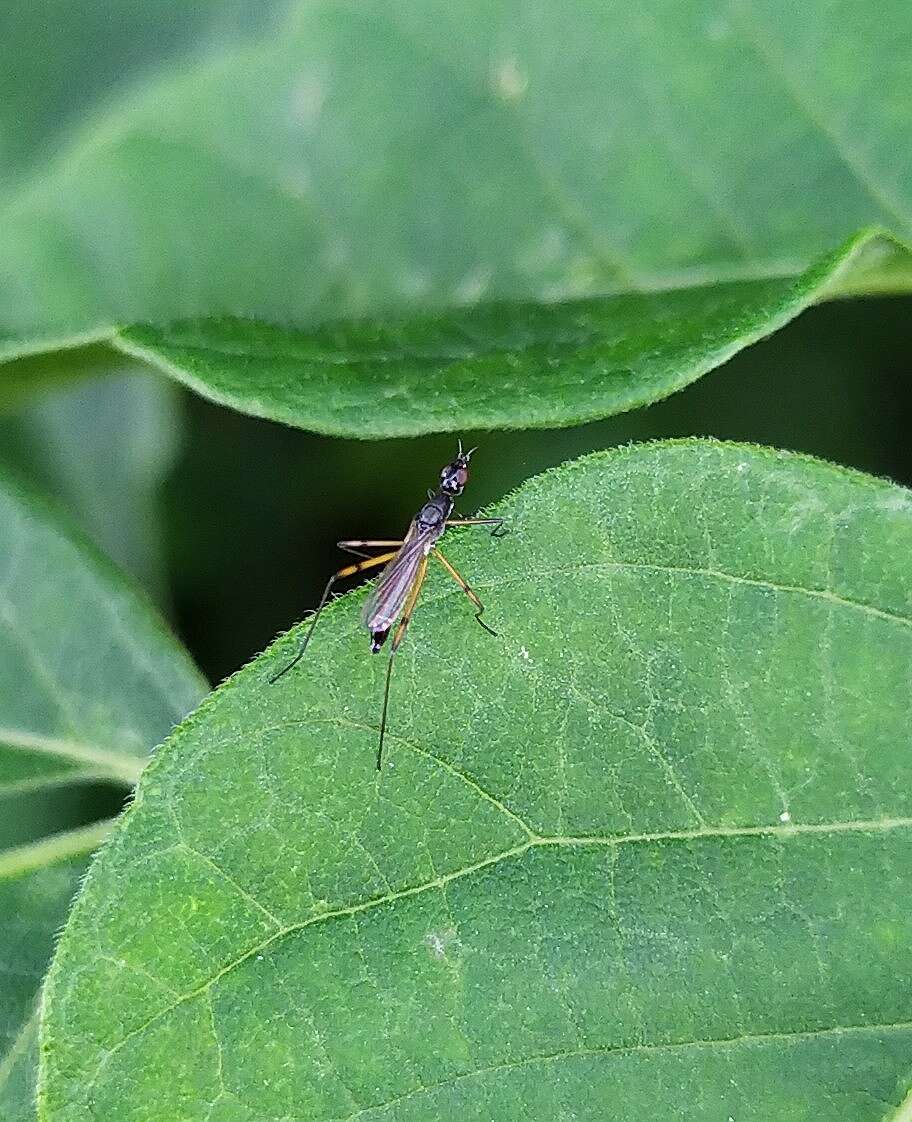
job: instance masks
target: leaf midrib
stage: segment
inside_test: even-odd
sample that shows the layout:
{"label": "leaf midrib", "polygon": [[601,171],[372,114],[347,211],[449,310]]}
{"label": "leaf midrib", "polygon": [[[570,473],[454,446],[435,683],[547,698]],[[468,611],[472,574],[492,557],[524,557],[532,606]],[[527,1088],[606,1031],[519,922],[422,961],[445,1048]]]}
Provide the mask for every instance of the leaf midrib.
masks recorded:
{"label": "leaf midrib", "polygon": [[0,1058],[0,1092],[4,1088],[17,1060],[24,1053],[29,1034],[39,1017],[39,1007],[37,1002],[31,1013],[25,1020],[6,1052]]}
{"label": "leaf midrib", "polygon": [[[124,782],[132,786],[137,782],[146,763],[146,759],[68,739],[49,736],[14,728],[0,726],[0,745],[11,749],[50,755],[61,759],[87,765],[93,776],[99,775]],[[70,774],[73,779],[85,774],[81,772]],[[65,781],[67,775],[59,777]],[[37,782],[43,777],[36,777]]]}
{"label": "leaf midrib", "polygon": [[885,187],[879,176],[870,166],[862,153],[849,146],[845,137],[817,111],[779,53],[778,57],[757,17],[757,13],[751,11],[748,4],[737,4],[738,24],[746,44],[792,103],[823,139],[833,154],[849,173],[856,183],[885,215],[896,221],[907,231],[912,223],[912,213],[906,208],[906,200],[898,201]]}
{"label": "leaf midrib", "polygon": [[69,859],[91,853],[109,834],[114,824],[114,819],[103,819],[82,827],[51,835],[36,842],[32,842],[0,852],[0,879],[16,877]]}
{"label": "leaf midrib", "polygon": [[[241,953],[193,989],[178,995],[174,1001],[153,1014],[106,1050],[87,1086],[91,1087],[103,1066],[130,1040],[142,1034],[153,1024],[183,1004],[206,993],[221,980],[255,955],[259,955],[287,936],[329,920],[353,916],[399,900],[416,896],[466,877],[537,848],[556,846],[598,846],[615,847],[663,842],[688,842],[719,838],[769,837],[790,838],[806,835],[823,835],[851,833],[880,833],[912,828],[912,817],[889,817],[880,819],[845,821],[828,823],[718,827],[624,835],[567,837],[534,835],[525,842],[428,881],[350,905],[326,911],[280,928]],[[231,879],[225,876],[225,882],[230,885]]]}

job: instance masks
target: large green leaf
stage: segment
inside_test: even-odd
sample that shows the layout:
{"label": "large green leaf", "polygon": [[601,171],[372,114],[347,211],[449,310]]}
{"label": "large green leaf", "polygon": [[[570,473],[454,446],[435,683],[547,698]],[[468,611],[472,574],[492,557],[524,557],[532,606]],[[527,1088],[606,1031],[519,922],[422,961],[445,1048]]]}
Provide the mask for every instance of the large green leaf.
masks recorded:
{"label": "large green leaf", "polygon": [[[647,12],[637,5],[576,5],[571,15],[548,0],[524,4],[390,0],[284,0],[246,18],[236,4],[211,2],[190,16],[163,2],[153,24],[92,0],[82,0],[65,17],[47,22],[17,50],[5,124],[10,165],[0,184],[0,339],[8,356],[111,336],[116,325],[151,324],[169,341],[168,323],[202,317],[251,317],[251,329],[209,323],[202,332],[212,394],[225,381],[243,383],[229,400],[306,426],[354,431],[295,404],[275,366],[301,352],[297,330],[341,318],[446,309],[482,301],[548,302],[606,294],[638,297],[617,306],[626,330],[648,342],[650,320],[708,300],[706,332],[714,335],[713,309],[744,294],[729,282],[793,278],[856,231],[874,224],[908,239],[912,231],[912,150],[907,142],[912,100],[907,44],[912,16],[904,0],[869,6],[826,0],[756,0],[719,10],[700,0],[662,0]],[[910,289],[910,261],[896,258],[875,274],[845,278],[847,287]],[[559,370],[544,392],[558,398],[564,387]],[[592,405],[576,400],[567,415],[591,415]],[[498,346],[485,332],[478,343],[485,354]],[[764,305],[762,284],[750,320]],[[392,389],[382,377],[376,400]],[[270,324],[292,328],[288,340]]]}
{"label": "large green leaf", "polygon": [[236,1122],[469,1119],[821,1119],[873,1122],[891,1115],[906,1093],[912,1068],[912,758],[908,717],[912,658],[912,496],[900,488],[805,458],[695,440],[594,455],[533,479],[501,505],[512,533],[502,541],[464,529],[446,550],[480,591],[499,639],[476,627],[462,593],[437,570],[396,664],[386,770],[373,768],[385,659],[371,659],[359,620],[361,591],[329,606],[306,662],[274,686],[267,681],[300,641],[300,628],[230,680],[176,732],[143,776],[134,805],[94,866],[62,940],[48,984],[40,1097],[41,1122],[95,1119]]}
{"label": "large green leaf", "polygon": [[[0,799],[0,1114],[4,1119],[34,1116],[30,1092],[34,1061],[30,1020],[54,941],[90,852],[107,831],[106,823],[41,837],[63,825],[37,796],[60,791],[98,778],[125,785],[137,779],[147,753],[200,698],[206,687],[185,653],[134,591],[75,534],[61,526],[55,515],[8,477],[0,476]],[[3,850],[14,839],[24,844]]]}

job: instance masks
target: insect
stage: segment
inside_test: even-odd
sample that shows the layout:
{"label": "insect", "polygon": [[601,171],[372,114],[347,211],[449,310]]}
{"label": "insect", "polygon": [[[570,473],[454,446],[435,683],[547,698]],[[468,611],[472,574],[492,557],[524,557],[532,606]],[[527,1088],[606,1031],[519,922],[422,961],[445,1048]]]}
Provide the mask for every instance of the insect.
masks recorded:
{"label": "insect", "polygon": [[[381,565],[386,565],[363,608],[362,622],[370,633],[372,653],[379,653],[394,626],[385,680],[376,769],[381,770],[394,657],[405,636],[426,576],[430,557],[434,557],[458,584],[476,609],[475,619],[491,636],[497,633],[482,620],[484,606],[475,592],[436,546],[447,528],[453,526],[492,526],[492,536],[501,537],[506,531],[502,518],[451,519],[456,498],[461,495],[468,480],[470,459],[476,448],[464,452],[460,440],[456,457],[441,469],[439,489],[428,491],[428,500],[414,517],[403,540],[345,540],[337,543],[340,548],[362,558],[359,562],[344,567],[330,577],[299,648],[292,660],[268,680],[275,683],[299,662],[305,653],[323,609],[329,599],[336,582]],[[382,549],[377,555],[365,554],[365,549]]]}

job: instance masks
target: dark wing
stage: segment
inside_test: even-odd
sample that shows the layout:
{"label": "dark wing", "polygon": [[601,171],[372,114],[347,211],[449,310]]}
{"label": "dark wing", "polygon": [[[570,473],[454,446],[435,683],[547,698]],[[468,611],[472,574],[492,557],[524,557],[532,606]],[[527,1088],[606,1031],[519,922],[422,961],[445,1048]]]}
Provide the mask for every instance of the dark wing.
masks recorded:
{"label": "dark wing", "polygon": [[383,570],[364,606],[361,622],[372,632],[383,631],[391,627],[400,613],[422,560],[426,556],[430,546],[437,535],[432,531],[419,534],[410,529],[409,536],[396,555]]}

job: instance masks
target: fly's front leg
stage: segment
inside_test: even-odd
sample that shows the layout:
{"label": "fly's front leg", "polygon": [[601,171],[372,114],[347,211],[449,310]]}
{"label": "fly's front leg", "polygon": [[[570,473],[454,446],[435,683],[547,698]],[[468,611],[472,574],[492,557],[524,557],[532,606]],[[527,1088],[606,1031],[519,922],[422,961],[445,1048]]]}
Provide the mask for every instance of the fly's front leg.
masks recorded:
{"label": "fly's front leg", "polygon": [[477,525],[492,526],[491,536],[497,538],[503,537],[509,533],[509,529],[505,524],[505,520],[501,518],[479,518],[475,519],[452,519],[445,522],[446,527]]}

